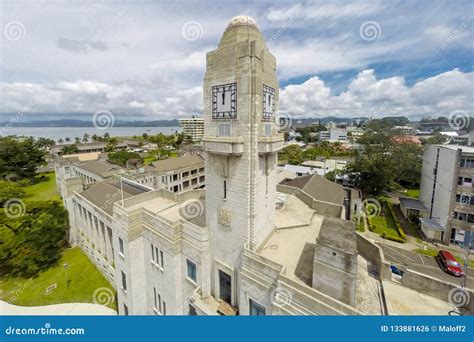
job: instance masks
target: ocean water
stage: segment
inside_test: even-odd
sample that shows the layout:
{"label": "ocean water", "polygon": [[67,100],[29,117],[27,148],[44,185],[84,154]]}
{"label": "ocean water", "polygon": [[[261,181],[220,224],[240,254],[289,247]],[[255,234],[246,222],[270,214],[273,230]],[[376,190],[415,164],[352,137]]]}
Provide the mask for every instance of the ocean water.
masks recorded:
{"label": "ocean water", "polygon": [[113,127],[105,129],[98,129],[94,127],[11,127],[3,131],[2,130],[3,135],[9,135],[28,136],[49,138],[57,141],[62,138],[63,140],[68,136],[73,142],[75,137],[82,138],[85,133],[89,134],[91,136],[94,134],[102,136],[107,132],[112,136],[132,136],[136,135],[140,136],[144,133],[151,135],[160,133],[167,134],[171,134],[182,131],[180,127]]}

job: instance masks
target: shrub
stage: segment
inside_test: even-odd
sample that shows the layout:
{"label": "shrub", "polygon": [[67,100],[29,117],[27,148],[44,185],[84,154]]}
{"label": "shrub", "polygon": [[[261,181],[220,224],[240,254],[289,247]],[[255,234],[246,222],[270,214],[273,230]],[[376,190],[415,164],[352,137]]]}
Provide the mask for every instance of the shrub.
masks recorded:
{"label": "shrub", "polygon": [[393,204],[388,201],[386,201],[387,206],[389,210],[390,215],[391,215],[396,227],[398,233],[403,240],[406,240],[406,235],[401,226],[397,218],[392,205]]}

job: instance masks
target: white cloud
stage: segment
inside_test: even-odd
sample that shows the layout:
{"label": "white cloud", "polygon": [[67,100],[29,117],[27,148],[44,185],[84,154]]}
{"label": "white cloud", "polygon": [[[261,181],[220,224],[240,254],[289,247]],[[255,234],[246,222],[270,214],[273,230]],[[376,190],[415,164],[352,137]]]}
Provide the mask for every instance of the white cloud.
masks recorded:
{"label": "white cloud", "polygon": [[[280,81],[310,78],[307,82],[286,87],[282,93],[282,106],[298,115],[321,114],[349,115],[363,113],[379,103],[389,102],[393,112],[416,114],[420,111],[443,111],[466,103],[468,85],[473,76],[454,69],[469,64],[472,50],[472,20],[464,18],[470,5],[469,1],[435,3],[428,6],[423,2],[403,2],[384,0],[369,3],[359,0],[336,4],[326,1],[297,2],[288,0],[274,2],[269,9],[268,4],[257,2],[242,4],[236,1],[161,2],[147,2],[137,5],[132,2],[94,2],[87,5],[63,2],[42,2],[37,4],[22,0],[4,3],[2,14],[3,21],[20,21],[26,29],[25,37],[18,41],[1,40],[0,78],[1,86],[0,114],[13,112],[32,102],[31,112],[61,113],[107,109],[118,113],[148,115],[154,118],[190,115],[202,110],[202,81],[205,68],[205,53],[216,48],[229,19],[238,14],[247,14],[255,18],[262,32],[269,42],[270,50],[277,58],[277,70]],[[406,70],[406,66],[431,70],[451,71],[407,87],[404,80],[413,70]],[[359,25],[368,20],[375,20],[381,27],[381,38],[370,43],[359,37]],[[351,74],[364,69],[354,80],[343,79],[337,80],[345,88],[335,91],[315,75],[341,75]],[[183,24],[195,20],[203,26],[202,37],[193,42],[182,37]],[[396,64],[401,66],[390,70],[390,77],[377,79],[380,70]],[[429,10],[429,16],[421,21],[419,14]],[[446,41],[451,35],[455,36],[452,43]],[[457,56],[459,48],[466,49]],[[449,53],[457,57],[450,60]],[[422,73],[416,77],[426,78]]]}
{"label": "white cloud", "polygon": [[375,108],[382,106],[385,111],[379,115],[384,116],[404,115],[410,117],[419,117],[424,115],[441,116],[446,116],[454,110],[463,110],[473,114],[473,105],[470,99],[474,80],[474,72],[464,73],[455,68],[454,70],[420,81],[411,87],[407,86],[404,79],[400,77],[395,77],[378,80],[374,74],[374,70],[365,70],[359,73],[355,79],[349,84],[347,91],[337,95],[331,95],[330,90],[319,77],[314,77],[299,85],[287,85],[281,92],[281,110],[293,114],[297,117],[352,116],[369,116],[373,113]]}

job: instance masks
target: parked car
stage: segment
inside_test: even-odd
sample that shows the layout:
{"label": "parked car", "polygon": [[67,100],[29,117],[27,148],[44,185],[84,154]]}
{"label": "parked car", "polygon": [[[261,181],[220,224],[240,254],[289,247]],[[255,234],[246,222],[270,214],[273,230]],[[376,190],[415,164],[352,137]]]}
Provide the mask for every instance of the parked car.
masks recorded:
{"label": "parked car", "polygon": [[405,272],[394,265],[391,265],[390,268],[391,268],[391,272],[397,275],[402,276],[403,276],[404,273]]}
{"label": "parked car", "polygon": [[453,255],[448,251],[440,250],[436,258],[442,269],[447,273],[457,277],[460,277],[464,275],[461,264],[457,262]]}

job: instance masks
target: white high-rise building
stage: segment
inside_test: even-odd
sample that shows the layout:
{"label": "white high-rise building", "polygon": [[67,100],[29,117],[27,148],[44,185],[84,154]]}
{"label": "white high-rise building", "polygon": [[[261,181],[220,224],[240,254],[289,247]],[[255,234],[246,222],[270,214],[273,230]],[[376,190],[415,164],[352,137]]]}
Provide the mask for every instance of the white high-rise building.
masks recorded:
{"label": "white high-rise building", "polygon": [[190,136],[193,141],[194,142],[198,142],[202,140],[204,133],[204,119],[202,118],[187,118],[185,119],[179,119],[180,123],[183,133],[189,136]]}

